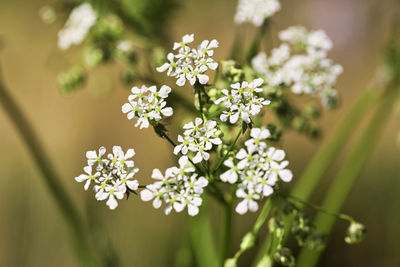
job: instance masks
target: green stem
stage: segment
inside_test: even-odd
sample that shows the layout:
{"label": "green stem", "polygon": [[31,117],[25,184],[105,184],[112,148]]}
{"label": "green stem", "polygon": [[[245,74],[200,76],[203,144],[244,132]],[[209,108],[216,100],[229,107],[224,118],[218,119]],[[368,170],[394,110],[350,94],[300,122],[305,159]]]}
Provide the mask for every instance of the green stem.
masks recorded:
{"label": "green stem", "polygon": [[223,236],[223,244],[221,256],[221,266],[223,266],[224,260],[229,257],[229,253],[231,245],[232,233],[232,219],[233,215],[232,210],[232,199],[230,199],[224,207],[224,223],[222,226],[223,231],[224,235]]}
{"label": "green stem", "polygon": [[229,153],[230,153],[237,142],[239,138],[242,133],[242,129],[240,129],[235,138],[233,142],[230,146],[228,150],[222,158],[218,162],[216,167],[212,173],[216,173],[220,167],[229,155]]}
{"label": "green stem", "polygon": [[44,149],[36,133],[18,105],[13,98],[7,91],[0,77],[0,102],[5,110],[7,115],[14,124],[26,145],[42,175],[43,179],[58,207],[66,220],[74,239],[76,251],[81,261],[82,266],[96,266],[96,262],[88,241],[86,235],[86,231],[84,222],[81,218],[79,213],[72,200],[65,189],[64,185],[61,184],[61,179],[56,172],[51,160]]}
{"label": "green stem", "polygon": [[342,121],[328,138],[322,145],[316,154],[315,154],[296,184],[291,194],[303,200],[307,200],[328,168],[335,159],[342,148],[359,123],[364,117],[378,97],[378,90],[370,89],[364,92],[358,99],[356,102],[344,116]]}
{"label": "green stem", "polygon": [[259,50],[260,43],[265,34],[266,30],[269,28],[270,22],[267,18],[257,32],[252,41],[247,51],[245,56],[246,58],[246,63],[251,63],[251,61],[257,54]]}
{"label": "green stem", "polygon": [[[362,169],[379,137],[390,114],[398,94],[397,89],[389,85],[384,94],[380,100],[373,116],[364,130],[361,136],[339,171],[322,204],[322,208],[337,213],[340,211]],[[303,248],[299,255],[297,267],[312,267],[316,265],[321,255],[322,251],[313,251]],[[318,213],[315,223],[317,229],[329,236],[329,235],[337,218]]]}

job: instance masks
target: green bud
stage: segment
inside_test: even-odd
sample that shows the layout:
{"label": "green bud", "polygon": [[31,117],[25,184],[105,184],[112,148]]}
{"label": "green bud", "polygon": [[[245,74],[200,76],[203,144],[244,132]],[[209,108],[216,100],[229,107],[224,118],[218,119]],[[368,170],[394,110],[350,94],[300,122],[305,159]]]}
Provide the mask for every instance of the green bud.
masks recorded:
{"label": "green bud", "polygon": [[103,60],[103,52],[101,49],[94,47],[87,47],[84,52],[84,62],[87,67],[93,67],[99,65]]}
{"label": "green bud", "polygon": [[359,223],[355,222],[351,222],[351,223],[347,230],[347,234],[344,240],[345,240],[346,243],[351,244],[355,244],[359,243],[364,239],[366,232],[365,226]]}
{"label": "green bud", "polygon": [[222,69],[222,75],[230,79],[232,83],[238,82],[244,79],[244,72],[240,66],[239,63],[233,60],[228,60],[226,61],[221,61],[220,65]]}
{"label": "green bud", "polygon": [[64,73],[59,74],[58,78],[58,82],[60,89],[63,93],[69,93],[75,90],[84,84],[85,80],[86,79],[84,70],[80,67],[76,66]]}
{"label": "green bud", "polygon": [[257,265],[256,267],[273,267],[273,261],[270,256],[266,255],[263,256],[263,257]]}
{"label": "green bud", "polygon": [[225,259],[224,267],[236,267],[237,265],[237,260],[234,258],[230,258],[226,260]]}
{"label": "green bud", "polygon": [[326,235],[320,232],[314,231],[312,231],[310,235],[308,237],[305,245],[311,250],[320,251],[325,248],[326,244]]}
{"label": "green bud", "polygon": [[244,251],[245,250],[252,248],[255,244],[255,240],[256,238],[253,232],[248,232],[243,238],[240,245],[240,249]]}
{"label": "green bud", "polygon": [[290,250],[290,249],[283,247],[284,248],[277,249],[274,255],[275,261],[280,264],[284,266],[288,266],[291,267],[295,265],[295,259]]}

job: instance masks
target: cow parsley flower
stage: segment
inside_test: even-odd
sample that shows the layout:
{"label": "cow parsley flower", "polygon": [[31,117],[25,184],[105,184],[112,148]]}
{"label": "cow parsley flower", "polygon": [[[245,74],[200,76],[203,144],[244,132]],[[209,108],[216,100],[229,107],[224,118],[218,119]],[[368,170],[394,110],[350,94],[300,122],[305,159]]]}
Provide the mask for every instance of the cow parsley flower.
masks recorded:
{"label": "cow parsley flower", "polygon": [[223,103],[225,107],[229,109],[224,111],[220,116],[220,121],[228,121],[232,124],[236,123],[241,117],[241,120],[247,123],[251,123],[251,118],[258,114],[264,106],[269,104],[271,102],[257,95],[264,90],[260,86],[264,83],[264,79],[258,78],[249,83],[245,81],[241,83],[236,83],[231,85],[231,90],[225,89],[221,91],[223,95],[213,102],[217,104]]}
{"label": "cow parsley flower", "polygon": [[[84,189],[87,190],[92,185],[97,200],[107,200],[106,204],[110,209],[114,209],[119,205],[117,200],[121,200],[128,191],[133,192],[139,188],[139,182],[133,176],[140,170],[134,166],[134,162],[132,158],[135,154],[134,149],[128,149],[125,154],[120,146],[113,146],[113,152],[105,156],[106,150],[104,147],[100,147],[99,151],[89,151],[86,153],[88,164],[84,169],[85,174],[81,174],[74,179],[78,182],[85,182]],[[95,174],[92,170],[96,170]]]}
{"label": "cow parsley flower", "polygon": [[81,43],[91,28],[95,23],[97,18],[97,14],[89,3],[82,3],[82,4],[74,8],[71,13],[63,29],[59,31],[58,36],[58,47],[63,50],[68,49],[72,45],[76,45]]}
{"label": "cow parsley flower", "polygon": [[213,148],[213,146],[222,144],[222,140],[219,138],[218,133],[217,125],[216,121],[211,120],[207,121],[204,121],[200,118],[196,118],[194,122],[190,122],[184,125],[183,128],[185,130],[183,136],[178,134],[178,142],[181,143],[174,148],[174,154],[182,153],[183,155],[187,155],[190,150],[196,155],[192,159],[194,163],[198,163],[203,160],[207,161],[210,156],[208,152]]}
{"label": "cow parsley flower", "polygon": [[179,86],[184,86],[187,80],[193,86],[197,80],[201,84],[207,84],[209,80],[209,76],[205,74],[208,69],[214,70],[218,67],[218,63],[213,60],[214,49],[219,46],[218,40],[205,40],[195,49],[189,47],[188,45],[194,41],[194,34],[185,34],[183,37],[181,42],[175,42],[173,46],[173,50],[177,51],[177,54],[169,53],[167,56],[168,62],[157,68],[158,73],[167,71],[167,76],[174,77],[177,79],[176,84]]}
{"label": "cow parsley flower", "polygon": [[188,214],[192,216],[198,214],[202,201],[201,195],[208,184],[208,180],[205,178],[194,173],[195,169],[189,165],[188,157],[184,156],[179,159],[179,167],[173,167],[166,169],[164,176],[158,168],[153,170],[152,178],[158,181],[146,186],[146,189],[142,190],[140,194],[142,201],[148,201],[153,200],[153,208],[160,208],[163,202],[166,204],[164,212],[167,216],[173,209],[177,212],[183,211],[187,206]]}
{"label": "cow parsley flower", "polygon": [[264,23],[265,19],[271,16],[280,10],[281,6],[279,0],[240,0],[237,7],[237,11],[235,15],[235,22],[238,23],[249,22],[253,24],[258,27]]}
{"label": "cow parsley flower", "polygon": [[253,128],[250,133],[250,138],[245,143],[246,148],[240,149],[235,156],[225,160],[224,165],[229,169],[220,175],[220,180],[233,184],[238,184],[238,188],[236,192],[236,196],[244,199],[236,206],[236,212],[243,214],[249,211],[255,212],[258,208],[257,201],[272,194],[273,189],[279,178],[285,182],[291,181],[293,174],[289,169],[286,169],[288,162],[284,160],[285,154],[283,150],[276,149],[267,145],[264,141],[271,136],[268,129]]}
{"label": "cow parsley flower", "polygon": [[319,95],[324,105],[330,107],[335,104],[338,94],[333,88],[338,76],[344,71],[341,66],[332,62],[327,56],[327,52],[332,48],[332,42],[323,30],[312,31],[308,31],[303,27],[299,26],[295,26],[280,32],[279,37],[283,42],[279,47],[272,50],[269,57],[263,52],[259,53],[252,61],[252,65],[254,69],[265,77],[266,85],[272,87],[279,86],[290,88],[293,93],[298,94],[302,94]]}
{"label": "cow parsley flower", "polygon": [[129,102],[124,104],[122,107],[122,112],[127,114],[127,118],[129,119],[135,118],[137,122],[134,127],[140,126],[140,129],[144,128],[148,128],[151,124],[155,124],[159,121],[164,117],[172,116],[174,110],[170,107],[166,107],[166,99],[171,91],[171,88],[165,85],[163,85],[158,92],[156,86],[147,87],[144,85],[140,88],[134,86],[131,90],[132,94],[128,98]]}

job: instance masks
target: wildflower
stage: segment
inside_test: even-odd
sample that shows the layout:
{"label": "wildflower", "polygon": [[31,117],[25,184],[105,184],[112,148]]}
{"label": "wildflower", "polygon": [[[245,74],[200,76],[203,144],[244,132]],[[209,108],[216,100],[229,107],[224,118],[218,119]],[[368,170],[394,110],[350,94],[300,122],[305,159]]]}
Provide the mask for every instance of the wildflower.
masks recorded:
{"label": "wildflower", "polygon": [[165,85],[162,86],[158,92],[156,86],[147,87],[143,85],[141,88],[135,87],[131,89],[132,94],[128,98],[129,102],[124,104],[122,107],[122,112],[127,114],[127,118],[130,119],[135,118],[137,122],[134,127],[140,126],[140,129],[144,128],[148,128],[151,124],[155,124],[159,121],[164,117],[172,116],[174,110],[170,107],[166,107],[165,97],[166,99],[171,91],[171,88]]}
{"label": "wildflower", "polygon": [[163,212],[168,215],[173,209],[177,212],[182,212],[187,206],[188,214],[193,216],[199,213],[199,207],[202,203],[201,195],[208,184],[208,180],[205,178],[194,173],[195,169],[191,166],[188,166],[189,162],[187,157],[184,156],[179,159],[179,167],[171,167],[166,170],[164,176],[158,168],[153,170],[152,178],[158,181],[146,186],[146,189],[142,190],[140,194],[143,201],[148,201],[153,200],[153,207],[157,208],[161,207],[163,201],[166,205]]}
{"label": "wildflower", "polygon": [[264,23],[265,19],[271,16],[280,10],[281,6],[279,0],[239,0],[235,17],[235,22],[238,23],[249,22],[253,24],[258,27]]}
{"label": "wildflower", "polygon": [[332,42],[323,30],[312,31],[308,31],[303,27],[299,26],[295,26],[280,32],[279,37],[283,43],[277,48],[273,49],[269,57],[263,52],[259,53],[252,61],[252,66],[256,71],[264,76],[268,86],[274,87],[279,86],[290,88],[293,93],[298,94],[302,94],[319,95],[324,105],[328,107],[334,106],[338,97],[337,92],[333,88],[338,76],[342,73],[342,66],[333,63],[327,56],[327,52],[332,48]]}
{"label": "wildflower", "polygon": [[189,122],[182,127],[185,129],[183,136],[179,135],[178,138],[179,145],[174,148],[174,154],[183,153],[181,154],[185,155],[190,151],[196,154],[193,158],[193,163],[198,163],[203,160],[207,161],[210,155],[207,151],[211,150],[213,146],[222,144],[222,140],[217,136],[217,123],[211,120],[207,121],[204,121],[200,118],[196,118],[194,122]]}
{"label": "wildflower", "polygon": [[218,63],[214,61],[212,57],[214,53],[214,49],[219,46],[218,40],[205,40],[199,45],[197,49],[190,48],[188,45],[194,41],[194,34],[185,34],[183,37],[181,42],[175,42],[173,46],[173,50],[177,50],[177,54],[169,53],[167,57],[168,62],[155,69],[159,72],[167,71],[167,76],[174,77],[177,79],[176,84],[179,86],[184,86],[187,80],[193,86],[197,81],[201,84],[207,84],[210,78],[204,73],[209,69],[214,70],[218,67]]}
{"label": "wildflower", "polygon": [[215,104],[219,104],[223,102],[225,107],[230,110],[224,110],[220,117],[220,121],[226,121],[229,119],[230,124],[233,124],[237,122],[240,117],[243,121],[247,123],[251,123],[251,118],[258,114],[261,110],[263,106],[268,105],[270,101],[256,95],[264,90],[260,86],[264,83],[264,79],[258,78],[249,83],[245,81],[241,83],[236,83],[231,85],[230,91],[224,89],[220,92],[222,92],[223,96],[214,101]]}
{"label": "wildflower", "polygon": [[63,29],[59,31],[58,36],[58,47],[63,50],[68,49],[72,45],[76,45],[81,43],[91,28],[95,23],[97,18],[97,14],[89,3],[82,3],[82,4],[74,8],[71,13]]}
{"label": "wildflower", "polygon": [[[138,190],[139,182],[134,177],[139,170],[138,168],[134,167],[134,162],[132,158],[135,154],[134,149],[128,149],[126,153],[125,153],[120,146],[114,146],[112,150],[114,152],[105,155],[106,151],[105,147],[100,147],[98,151],[88,151],[86,154],[89,166],[84,167],[85,174],[82,174],[75,178],[76,181],[81,182],[86,181],[84,188],[86,190],[93,184],[93,189],[95,193],[95,198],[100,201],[108,199],[106,203],[110,209],[114,209],[119,205],[117,200],[121,200],[124,196],[126,192]],[[95,169],[95,174],[91,171]]]}
{"label": "wildflower", "polygon": [[258,207],[257,201],[272,194],[274,191],[273,187],[275,186],[279,177],[282,181],[287,182],[291,180],[293,175],[291,171],[287,169],[288,161],[284,161],[285,155],[283,150],[276,149],[272,147],[268,147],[264,140],[270,137],[270,133],[268,129],[253,128],[250,133],[250,138],[245,143],[246,148],[242,148],[237,152],[235,156],[224,161],[224,165],[229,168],[219,176],[221,180],[232,184],[237,183],[238,187],[236,196],[244,199],[237,205],[236,210],[239,214],[243,214],[249,211],[256,211]]}
{"label": "wildflower", "polygon": [[92,166],[87,166],[85,167],[84,168],[84,172],[87,174],[82,174],[75,178],[75,179],[77,182],[81,182],[86,181],[85,186],[84,184],[84,188],[86,191],[89,187],[92,181],[94,181],[100,176],[100,172],[96,172],[95,174],[92,174]]}

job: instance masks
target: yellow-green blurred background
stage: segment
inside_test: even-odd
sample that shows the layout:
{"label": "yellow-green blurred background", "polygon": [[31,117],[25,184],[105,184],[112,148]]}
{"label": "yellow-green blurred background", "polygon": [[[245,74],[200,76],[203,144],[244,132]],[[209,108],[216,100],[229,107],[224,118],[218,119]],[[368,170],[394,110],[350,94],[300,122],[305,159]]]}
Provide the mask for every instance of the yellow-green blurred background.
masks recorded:
{"label": "yellow-green blurred background", "polygon": [[[93,228],[101,227],[100,239],[111,241],[119,255],[121,266],[172,266],[176,251],[185,237],[187,214],[165,216],[162,211],[153,209],[150,203],[144,203],[136,197],[121,202],[117,210],[111,212],[104,203],[95,201],[93,194],[84,191],[82,185],[75,182],[74,177],[80,173],[85,163],[85,152],[103,145],[110,149],[114,145],[121,145],[126,149],[131,146],[136,149],[135,164],[140,167],[139,179],[145,183],[149,181],[152,168],[165,168],[174,164],[169,144],[157,137],[151,129],[139,130],[121,113],[121,106],[126,100],[129,91],[119,82],[118,67],[105,66],[92,71],[85,88],[68,97],[60,94],[56,84],[57,74],[72,64],[77,57],[77,47],[63,54],[57,47],[57,32],[62,26],[62,20],[50,25],[42,24],[37,11],[49,1],[0,0],[0,36],[1,40],[0,61],[3,77],[10,92],[16,98],[38,133],[62,178],[63,183],[83,214],[91,214]],[[277,33],[288,26],[302,24],[311,29],[324,29],[336,44],[329,56],[345,68],[337,84],[342,100],[341,106],[336,110],[323,113],[321,120],[324,135],[322,140],[314,141],[294,133],[286,133],[281,144],[286,151],[295,175],[299,176],[323,139],[343,117],[344,113],[367,86],[381,60],[382,47],[389,33],[389,17],[396,9],[396,0],[281,0],[283,9],[273,17],[272,37],[274,45],[278,44]],[[0,266],[76,266],[77,262],[66,225],[19,135],[5,113],[0,108]],[[395,146],[397,133],[400,128],[399,117],[393,115],[386,126],[343,210],[367,226],[368,234],[364,242],[351,247],[343,242],[346,224],[339,221],[320,266],[352,266],[391,267],[400,266],[400,150]],[[237,27],[232,23],[237,1],[225,0],[182,1],[182,6],[176,13],[169,16],[171,39],[179,39],[185,33],[196,33],[196,40],[218,38],[221,47],[216,51],[216,59],[223,59],[228,55]],[[235,215],[233,250],[238,249],[240,237],[254,224],[255,215],[239,216]],[[248,42],[255,30],[248,24],[239,28]],[[329,181],[340,164],[340,157],[324,180]],[[319,199],[329,182],[325,182],[316,193],[315,202]],[[244,256],[243,267],[253,254],[249,253]],[[265,47],[270,46],[270,38],[265,38]]]}

